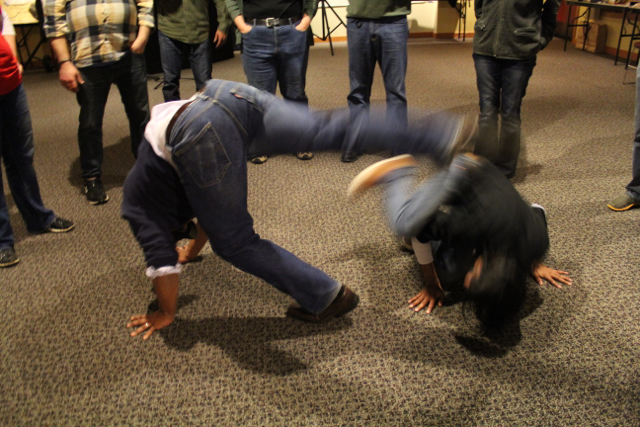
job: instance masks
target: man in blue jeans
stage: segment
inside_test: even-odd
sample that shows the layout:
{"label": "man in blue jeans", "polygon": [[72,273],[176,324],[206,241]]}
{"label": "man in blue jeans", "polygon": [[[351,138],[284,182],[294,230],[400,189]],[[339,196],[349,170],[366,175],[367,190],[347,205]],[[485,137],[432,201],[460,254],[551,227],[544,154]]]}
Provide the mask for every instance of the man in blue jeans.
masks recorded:
{"label": "man in blue jeans", "polygon": [[[405,151],[429,154],[442,163],[450,159],[452,151],[464,141],[461,119],[442,116],[426,119],[422,128],[397,130],[376,125],[352,131],[348,113],[333,112],[314,116],[304,106],[279,99],[273,95],[241,83],[211,80],[203,91],[189,100],[167,103],[154,107],[136,163],[125,181],[122,215],[128,222],[145,255],[148,277],[152,279],[160,310],[150,314],[133,316],[128,326],[136,328],[132,336],[143,333],[147,339],[154,331],[168,326],[175,317],[181,265],[196,257],[208,239],[214,252],[239,269],[262,279],[298,301],[286,311],[289,316],[309,322],[320,323],[345,314],[356,307],[359,299],[351,290],[273,243],[263,239],[254,231],[252,218],[247,209],[247,148],[252,143],[268,154],[280,154],[304,151],[340,150],[347,134],[356,135],[355,143],[360,151],[377,152],[398,145]],[[193,239],[187,247],[176,250],[175,241],[185,235]],[[187,226],[194,217],[198,220],[197,227]]]}
{"label": "man in blue jeans", "polygon": [[615,198],[607,205],[611,210],[618,211],[625,211],[640,205],[640,67],[638,67],[636,75],[636,93],[635,116],[635,132],[632,150],[632,178],[625,188],[625,194]]}
{"label": "man in blue jeans", "polygon": [[[308,100],[305,90],[309,48],[308,31],[311,21],[317,12],[318,0],[266,0],[258,1],[226,0],[227,9],[242,36],[241,54],[243,67],[248,83],[256,88],[275,94],[278,83],[282,96],[286,99],[307,106]],[[261,164],[267,161],[266,153],[260,151],[258,147],[251,146],[247,157],[255,164]],[[310,160],[313,156],[313,152],[300,152],[296,154],[300,160]]]}
{"label": "man in blue jeans", "polygon": [[[352,115],[359,116],[358,120],[367,121],[375,66],[379,63],[382,73],[386,95],[387,112],[386,121],[405,128],[407,124],[407,103],[405,85],[407,66],[407,42],[409,33],[407,15],[411,13],[411,0],[352,0],[347,8],[347,29],[349,60],[350,93],[347,98]],[[342,158],[343,163],[357,160],[359,153],[352,146],[346,146]]]}
{"label": "man in blue jeans", "polygon": [[[553,37],[560,0],[512,0],[476,0],[474,4],[476,17],[473,51],[479,96],[480,114],[478,124],[479,130],[474,152],[492,161],[495,166],[509,178],[515,175],[520,148],[521,130],[520,110],[522,101],[535,64],[537,53],[546,47]],[[499,130],[498,115],[503,120]]]}

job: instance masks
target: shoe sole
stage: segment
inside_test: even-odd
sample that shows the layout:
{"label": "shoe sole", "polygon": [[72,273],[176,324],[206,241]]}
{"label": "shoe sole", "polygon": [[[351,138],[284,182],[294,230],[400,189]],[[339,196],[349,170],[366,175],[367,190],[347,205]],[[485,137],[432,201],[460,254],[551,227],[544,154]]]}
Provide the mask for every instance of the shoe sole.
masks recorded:
{"label": "shoe sole", "polygon": [[70,231],[75,228],[75,224],[65,229],[59,229],[49,228],[47,231],[54,233],[62,233]]}
{"label": "shoe sole", "polygon": [[[351,182],[347,190],[347,197],[351,198],[360,192],[375,185],[380,177],[393,170],[406,166],[417,166],[412,156],[408,154],[398,156],[394,157],[373,164],[361,171]],[[398,166],[399,164],[403,166]]]}
{"label": "shoe sole", "polygon": [[4,268],[12,266],[17,264],[21,261],[20,260],[19,258],[15,260],[7,263],[4,263],[0,264],[0,268]]}
{"label": "shoe sole", "polygon": [[101,201],[96,201],[88,200],[89,204],[92,205],[98,205],[106,203],[109,201],[109,196],[107,195],[105,199]]}
{"label": "shoe sole", "polygon": [[301,160],[309,160],[313,158],[314,156],[313,154],[309,155],[305,155],[307,154],[300,156],[301,155],[297,155],[297,158]]}
{"label": "shoe sole", "polygon": [[607,207],[612,210],[618,212],[626,211],[638,206],[640,206],[640,205],[633,203],[632,204],[625,206],[621,208],[612,206],[613,205],[608,204]]}

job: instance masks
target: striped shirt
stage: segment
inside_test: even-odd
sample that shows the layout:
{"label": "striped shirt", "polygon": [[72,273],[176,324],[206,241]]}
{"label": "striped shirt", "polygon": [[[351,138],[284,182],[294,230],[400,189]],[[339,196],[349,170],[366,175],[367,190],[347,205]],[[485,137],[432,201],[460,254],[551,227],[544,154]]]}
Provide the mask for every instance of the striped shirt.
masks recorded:
{"label": "striped shirt", "polygon": [[79,68],[119,61],[129,49],[137,34],[138,25],[154,28],[153,0],[44,0],[44,28],[47,38],[67,37],[71,46],[71,58],[75,65]]}

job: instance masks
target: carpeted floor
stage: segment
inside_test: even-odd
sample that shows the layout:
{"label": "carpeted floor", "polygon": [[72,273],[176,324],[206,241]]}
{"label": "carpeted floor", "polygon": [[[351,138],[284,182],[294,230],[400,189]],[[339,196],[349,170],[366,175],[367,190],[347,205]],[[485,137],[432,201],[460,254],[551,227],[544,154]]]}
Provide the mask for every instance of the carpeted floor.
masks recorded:
{"label": "carpeted floor", "polygon": [[[144,312],[154,299],[144,269],[142,253],[119,213],[124,178],[132,165],[126,118],[114,87],[104,121],[105,158],[104,179],[111,201],[102,207],[89,206],[82,195],[76,137],[78,108],[74,97],[59,85],[55,74],[29,70],[24,80],[30,102],[36,140],[36,166],[45,203],[62,216],[74,219],[78,228],[70,234],[29,236],[12,200],[8,198],[21,264],[0,271],[0,426],[568,426],[640,426],[640,315],[638,282],[640,243],[640,210],[614,214],[605,203],[622,192],[630,178],[635,86],[623,84],[624,68],[611,60],[571,48],[563,53],[560,39],[539,55],[523,106],[524,153],[515,185],[526,199],[544,205],[549,212],[551,245],[546,264],[570,272],[575,284],[560,290],[530,282],[528,300],[519,323],[494,336],[483,334],[472,315],[465,315],[460,304],[436,309],[432,315],[412,312],[405,302],[421,289],[421,276],[412,255],[402,252],[383,221],[379,190],[371,191],[356,203],[347,203],[344,190],[356,173],[384,156],[366,156],[351,164],[340,163],[338,153],[320,153],[308,163],[287,155],[273,158],[263,165],[249,165],[249,204],[258,232],[353,288],[361,297],[361,305],[350,315],[321,326],[311,326],[283,317],[290,299],[258,279],[239,272],[205,249],[202,262],[189,265],[182,275],[180,310],[175,323],[146,342],[128,337],[127,317]],[[407,95],[411,108],[476,113],[478,100],[470,43],[410,41]],[[338,44],[333,58],[325,44],[311,49],[307,94],[314,109],[345,107],[348,84],[346,44]],[[239,57],[214,65],[214,77],[245,81]],[[375,76],[374,103],[385,104],[380,73]],[[161,91],[149,80],[151,104],[161,103]],[[427,159],[420,159],[423,178],[436,170]],[[193,80],[183,80],[183,97],[193,94]]]}

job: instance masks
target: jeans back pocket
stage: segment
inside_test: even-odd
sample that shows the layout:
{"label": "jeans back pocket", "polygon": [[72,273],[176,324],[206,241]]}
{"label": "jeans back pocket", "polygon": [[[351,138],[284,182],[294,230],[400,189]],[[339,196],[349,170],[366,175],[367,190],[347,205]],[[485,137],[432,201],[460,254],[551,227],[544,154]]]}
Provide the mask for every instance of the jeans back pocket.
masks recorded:
{"label": "jeans back pocket", "polygon": [[196,137],[183,145],[179,144],[174,151],[172,155],[179,165],[178,170],[182,169],[186,170],[195,183],[201,188],[217,184],[222,181],[230,165],[230,161],[226,152],[211,124],[207,123],[201,130]]}

